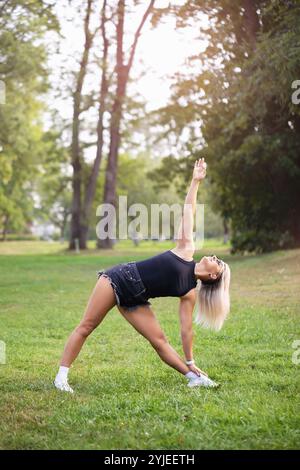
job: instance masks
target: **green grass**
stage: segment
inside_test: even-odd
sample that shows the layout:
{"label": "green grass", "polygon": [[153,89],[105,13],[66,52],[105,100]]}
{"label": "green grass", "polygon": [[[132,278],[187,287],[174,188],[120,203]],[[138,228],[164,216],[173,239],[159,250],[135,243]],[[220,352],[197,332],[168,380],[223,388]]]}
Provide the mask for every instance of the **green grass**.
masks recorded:
{"label": "green grass", "polygon": [[[184,377],[163,363],[146,340],[135,331],[114,308],[87,342],[71,371],[70,382],[77,392],[74,396],[57,392],[51,384],[66,339],[80,319],[96,279],[96,270],[122,262],[143,258],[169,248],[168,244],[143,244],[136,251],[131,244],[123,242],[114,251],[81,253],[77,255],[68,254],[59,243],[19,242],[0,243],[0,340],[6,341],[7,363],[0,366],[0,449],[294,449],[299,448],[299,366],[292,362],[294,340],[300,339],[299,304],[300,250],[283,251],[261,256],[231,256],[221,243],[208,243],[194,258],[216,251],[230,264],[232,275],[231,314],[221,332],[215,333],[195,328],[194,353],[198,365],[222,385],[217,390],[189,389]],[[178,313],[178,298],[152,299],[152,306],[172,346],[182,355]]]}

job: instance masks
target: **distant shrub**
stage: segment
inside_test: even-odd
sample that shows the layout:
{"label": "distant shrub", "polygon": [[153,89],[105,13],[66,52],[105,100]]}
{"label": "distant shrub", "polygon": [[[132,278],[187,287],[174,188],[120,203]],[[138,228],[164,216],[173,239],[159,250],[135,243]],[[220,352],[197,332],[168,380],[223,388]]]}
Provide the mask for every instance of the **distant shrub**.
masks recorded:
{"label": "distant shrub", "polygon": [[31,234],[7,234],[6,239],[6,241],[38,241],[40,238]]}
{"label": "distant shrub", "polygon": [[242,232],[237,232],[232,234],[231,241],[231,253],[247,253],[245,252],[264,253],[269,252],[280,249],[294,248],[295,242],[290,234],[287,232],[282,233],[278,231],[274,230],[273,231],[269,230],[262,229],[260,230],[250,230]]}

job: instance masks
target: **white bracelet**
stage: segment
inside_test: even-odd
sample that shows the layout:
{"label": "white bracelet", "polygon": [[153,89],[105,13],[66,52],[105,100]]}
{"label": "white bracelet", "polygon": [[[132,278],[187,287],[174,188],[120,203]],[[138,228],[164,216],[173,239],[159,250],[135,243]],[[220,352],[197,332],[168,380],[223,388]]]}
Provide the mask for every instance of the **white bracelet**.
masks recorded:
{"label": "white bracelet", "polygon": [[186,363],[186,365],[192,365],[196,362],[193,360],[187,360]]}

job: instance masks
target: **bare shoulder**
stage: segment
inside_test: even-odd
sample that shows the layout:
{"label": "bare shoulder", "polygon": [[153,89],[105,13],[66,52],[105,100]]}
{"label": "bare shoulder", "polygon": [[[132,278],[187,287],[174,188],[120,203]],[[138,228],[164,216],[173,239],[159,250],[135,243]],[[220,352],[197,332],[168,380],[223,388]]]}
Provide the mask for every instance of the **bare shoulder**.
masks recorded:
{"label": "bare shoulder", "polygon": [[178,248],[177,246],[170,250],[170,251],[174,253],[174,254],[187,261],[193,261],[194,249],[195,248],[191,247],[188,246],[184,248]]}

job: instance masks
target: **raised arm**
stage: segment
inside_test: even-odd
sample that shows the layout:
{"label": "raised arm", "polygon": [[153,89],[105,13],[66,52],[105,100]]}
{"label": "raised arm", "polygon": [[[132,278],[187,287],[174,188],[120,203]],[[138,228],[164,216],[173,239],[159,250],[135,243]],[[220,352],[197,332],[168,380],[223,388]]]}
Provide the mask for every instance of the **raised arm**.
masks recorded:
{"label": "raised arm", "polygon": [[200,182],[205,178],[206,174],[206,163],[203,157],[195,162],[192,179],[185,201],[181,221],[178,230],[176,248],[180,250],[190,250],[194,251],[193,229],[194,221],[194,217],[196,209],[197,194]]}

